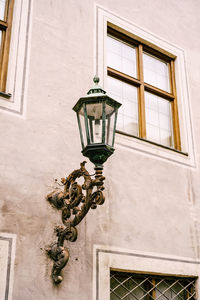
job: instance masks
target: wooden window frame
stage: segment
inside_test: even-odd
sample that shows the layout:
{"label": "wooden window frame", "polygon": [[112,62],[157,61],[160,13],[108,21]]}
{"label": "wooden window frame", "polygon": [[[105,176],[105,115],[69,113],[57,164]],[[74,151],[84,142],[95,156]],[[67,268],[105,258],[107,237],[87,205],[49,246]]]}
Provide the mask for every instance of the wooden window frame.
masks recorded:
{"label": "wooden window frame", "polygon": [[8,68],[9,55],[11,36],[12,24],[14,5],[14,0],[7,0],[6,3],[4,20],[0,20],[0,29],[2,32],[2,37],[0,53],[0,92],[4,92],[6,91],[6,87]]}
{"label": "wooden window frame", "polygon": [[[161,97],[171,102],[172,120],[173,125],[173,129],[174,147],[171,149],[175,149],[181,152],[181,145],[180,134],[178,110],[175,75],[175,68],[174,64],[175,58],[170,57],[165,53],[161,51],[155,49],[150,46],[127,35],[109,26],[108,25],[107,30],[108,35],[135,47],[136,48],[137,66],[137,78],[128,75],[114,69],[110,67],[107,67],[107,75],[111,76],[123,82],[125,82],[138,88],[138,105],[139,127],[139,138],[146,139],[146,131],[145,108],[145,99],[144,95],[145,91],[147,91],[153,94]],[[156,57],[168,63],[169,67],[169,72],[170,88],[171,92],[167,92],[163,90],[144,82],[143,65],[143,51]],[[126,134],[125,132],[118,131],[119,133]]]}

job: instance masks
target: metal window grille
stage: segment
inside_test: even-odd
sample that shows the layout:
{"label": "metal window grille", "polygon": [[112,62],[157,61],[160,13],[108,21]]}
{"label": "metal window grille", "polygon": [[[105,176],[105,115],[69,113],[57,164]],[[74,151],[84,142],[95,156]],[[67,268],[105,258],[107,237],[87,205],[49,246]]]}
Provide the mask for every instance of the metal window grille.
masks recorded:
{"label": "metal window grille", "polygon": [[197,300],[196,295],[195,286],[196,278],[164,276],[159,276],[127,273],[123,272],[111,271],[110,276],[110,300],[160,300]]}

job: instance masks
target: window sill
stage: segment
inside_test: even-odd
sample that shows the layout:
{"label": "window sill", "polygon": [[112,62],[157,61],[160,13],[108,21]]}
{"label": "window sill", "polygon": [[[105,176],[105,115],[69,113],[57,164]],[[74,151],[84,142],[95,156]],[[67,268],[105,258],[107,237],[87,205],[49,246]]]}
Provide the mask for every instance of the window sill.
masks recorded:
{"label": "window sill", "polygon": [[162,145],[156,143],[142,138],[119,131],[116,131],[116,135],[115,140],[116,147],[125,148],[138,153],[141,155],[150,156],[153,158],[160,160],[160,159],[165,161],[169,163],[173,163],[187,167],[191,167],[195,168],[196,164],[194,158],[190,156],[189,151],[185,150],[186,151],[181,151]]}
{"label": "window sill", "polygon": [[145,141],[143,142],[147,143],[163,148],[168,150],[173,151],[182,155],[188,156],[188,153],[187,152],[183,152],[178,150],[174,148],[169,147],[155,142],[145,139],[142,138],[134,135],[128,134],[128,133],[116,130],[116,134],[117,132],[118,134],[130,137],[135,138],[141,141]]}

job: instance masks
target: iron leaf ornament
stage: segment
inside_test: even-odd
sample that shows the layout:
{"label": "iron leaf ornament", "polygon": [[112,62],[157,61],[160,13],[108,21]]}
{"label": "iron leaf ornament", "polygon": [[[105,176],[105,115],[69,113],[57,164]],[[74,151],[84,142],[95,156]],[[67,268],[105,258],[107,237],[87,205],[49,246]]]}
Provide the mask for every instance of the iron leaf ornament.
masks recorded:
{"label": "iron leaf ornament", "polygon": [[[96,209],[98,205],[102,205],[105,200],[103,193],[104,188],[103,183],[105,177],[101,175],[103,167],[99,166],[95,166],[95,179],[92,179],[85,167],[85,160],[80,165],[80,169],[75,170],[66,178],[60,178],[64,189],[58,188],[48,194],[46,198],[56,209],[61,210],[62,220],[63,226],[56,226],[55,230],[58,240],[46,249],[47,253],[54,262],[52,270],[52,279],[55,284],[59,284],[62,280],[61,270],[65,267],[69,259],[69,252],[65,245],[65,240],[69,240],[71,242],[75,242],[77,238],[77,230],[76,226],[82,221],[90,209]],[[78,185],[77,179],[83,176],[84,182],[82,185]]]}

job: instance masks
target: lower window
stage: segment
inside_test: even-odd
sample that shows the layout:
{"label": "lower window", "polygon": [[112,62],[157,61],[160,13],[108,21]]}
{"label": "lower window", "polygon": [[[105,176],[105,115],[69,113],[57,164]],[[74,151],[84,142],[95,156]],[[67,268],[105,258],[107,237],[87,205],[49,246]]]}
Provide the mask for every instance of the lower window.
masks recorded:
{"label": "lower window", "polygon": [[159,300],[190,300],[197,300],[196,291],[195,292],[196,277],[191,278],[191,277],[162,276],[152,275],[121,272],[115,271],[110,271],[110,300],[117,300],[121,299],[126,300]]}

